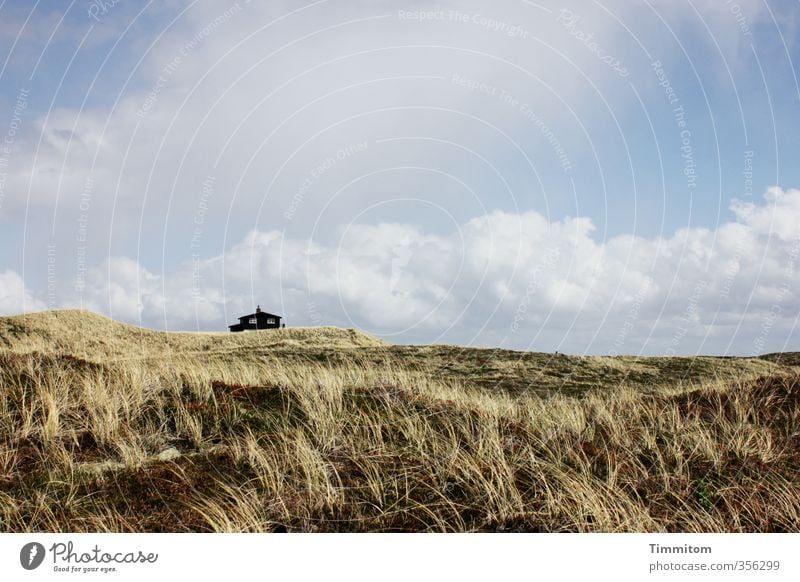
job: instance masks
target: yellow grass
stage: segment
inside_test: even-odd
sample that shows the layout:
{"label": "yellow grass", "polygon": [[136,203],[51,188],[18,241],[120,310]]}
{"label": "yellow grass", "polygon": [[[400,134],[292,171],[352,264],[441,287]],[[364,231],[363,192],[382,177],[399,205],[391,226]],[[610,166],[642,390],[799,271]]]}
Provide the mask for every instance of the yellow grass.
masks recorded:
{"label": "yellow grass", "polygon": [[67,311],[0,319],[0,531],[796,531],[800,522],[800,388],[794,367],[759,359],[595,358],[464,349],[450,346],[390,346],[360,332],[333,328],[277,330],[250,334],[168,334],[139,329],[84,312]]}

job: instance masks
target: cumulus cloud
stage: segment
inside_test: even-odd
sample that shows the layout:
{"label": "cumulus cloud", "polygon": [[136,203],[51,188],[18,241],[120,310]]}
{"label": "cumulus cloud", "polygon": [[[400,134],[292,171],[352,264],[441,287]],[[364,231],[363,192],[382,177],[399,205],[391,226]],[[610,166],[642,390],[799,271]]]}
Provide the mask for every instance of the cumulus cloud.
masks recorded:
{"label": "cumulus cloud", "polygon": [[10,270],[6,270],[0,273],[0,314],[7,315],[15,314],[23,312],[40,311],[46,308],[45,303],[35,298],[32,291],[27,288],[21,276],[15,272]]}
{"label": "cumulus cloud", "polygon": [[285,316],[290,325],[354,325],[399,341],[450,341],[572,351],[608,353],[693,353],[697,351],[750,354],[781,348],[794,327],[799,307],[797,262],[800,250],[800,190],[771,188],[761,204],[733,203],[735,219],[713,230],[687,227],[668,237],[652,238],[624,235],[597,242],[591,220],[582,217],[551,221],[532,211],[515,214],[498,211],[468,221],[449,234],[431,234],[410,223],[353,224],[341,229],[335,243],[323,244],[307,239],[294,239],[276,231],[253,231],[222,254],[156,276],[129,259],[118,258],[91,273],[84,302],[121,317],[163,327],[219,329],[258,303]]}

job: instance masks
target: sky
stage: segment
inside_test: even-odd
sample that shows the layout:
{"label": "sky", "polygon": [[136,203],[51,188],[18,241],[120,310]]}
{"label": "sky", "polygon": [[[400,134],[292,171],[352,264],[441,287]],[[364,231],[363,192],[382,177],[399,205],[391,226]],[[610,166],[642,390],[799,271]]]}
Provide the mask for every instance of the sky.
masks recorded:
{"label": "sky", "polygon": [[446,343],[580,354],[752,355],[800,348],[800,107],[799,0],[584,0],[571,2],[402,0],[230,1],[0,1],[0,315],[79,307],[152,329],[221,331],[257,306],[283,316],[287,326],[354,326],[395,343]]}

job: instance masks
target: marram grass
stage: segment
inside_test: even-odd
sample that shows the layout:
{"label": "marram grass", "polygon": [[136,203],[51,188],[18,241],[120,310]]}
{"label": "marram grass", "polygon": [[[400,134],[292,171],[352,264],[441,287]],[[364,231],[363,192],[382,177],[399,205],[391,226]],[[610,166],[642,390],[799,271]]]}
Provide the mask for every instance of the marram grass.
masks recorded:
{"label": "marram grass", "polygon": [[791,359],[573,357],[439,346],[391,346],[357,331],[332,328],[275,330],[248,334],[196,334],[151,332],[79,311],[62,311],[0,319],[0,531],[175,531],[534,531],[553,532],[680,531],[687,532],[798,531],[800,520],[800,381]]}

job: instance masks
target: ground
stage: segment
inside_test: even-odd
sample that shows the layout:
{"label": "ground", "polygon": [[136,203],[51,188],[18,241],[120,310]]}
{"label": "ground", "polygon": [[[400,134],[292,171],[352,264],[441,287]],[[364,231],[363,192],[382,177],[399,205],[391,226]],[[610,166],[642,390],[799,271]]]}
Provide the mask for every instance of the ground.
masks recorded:
{"label": "ground", "polygon": [[334,328],[285,329],[243,334],[160,333],[122,324],[85,311],[58,311],[0,319],[0,531],[797,531],[800,518],[800,358],[797,354],[772,354],[759,358],[689,358],[583,357],[450,346],[394,346],[357,331]]}

